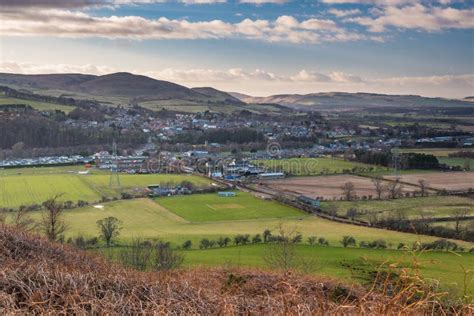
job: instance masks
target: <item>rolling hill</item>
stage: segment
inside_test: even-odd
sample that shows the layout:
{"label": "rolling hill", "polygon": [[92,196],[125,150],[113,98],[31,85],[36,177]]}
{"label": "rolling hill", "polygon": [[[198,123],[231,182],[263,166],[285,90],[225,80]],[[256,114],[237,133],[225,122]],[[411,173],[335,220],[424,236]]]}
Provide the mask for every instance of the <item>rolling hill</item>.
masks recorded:
{"label": "rolling hill", "polygon": [[133,100],[138,103],[150,101],[173,100],[173,104],[177,105],[184,104],[191,102],[198,104],[205,104],[209,103],[216,104],[232,105],[237,104],[241,105],[245,103],[224,92],[211,88],[198,88],[192,89],[168,81],[158,80],[149,77],[123,72],[100,76],[77,74],[61,74],[27,75],[0,73],[0,85],[7,86],[17,89],[28,90],[40,94],[66,95],[79,98],[89,98],[94,99],[108,103],[109,98],[117,99],[121,103]]}
{"label": "rolling hill", "polygon": [[274,95],[266,97],[253,97],[240,94],[232,94],[236,97],[247,103],[264,104],[278,104],[301,110],[310,108],[317,110],[346,110],[376,107],[403,107],[407,108],[418,107],[457,107],[472,106],[472,102],[465,100],[459,100],[439,98],[431,98],[414,95],[391,95],[368,93],[355,93],[331,92],[329,93],[295,94],[288,94]]}

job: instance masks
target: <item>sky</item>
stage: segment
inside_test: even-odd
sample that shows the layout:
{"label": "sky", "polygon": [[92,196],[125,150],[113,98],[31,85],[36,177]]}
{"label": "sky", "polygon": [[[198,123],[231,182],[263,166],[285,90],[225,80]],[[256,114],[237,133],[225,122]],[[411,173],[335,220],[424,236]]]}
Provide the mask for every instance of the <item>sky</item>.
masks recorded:
{"label": "sky", "polygon": [[311,93],[335,91],[398,94],[416,94],[436,97],[461,98],[474,95],[474,1],[470,0],[0,0],[0,72],[32,74],[45,73],[84,73],[100,75],[121,71],[125,71],[174,82],[190,87],[212,86],[218,89],[258,96],[293,93]]}

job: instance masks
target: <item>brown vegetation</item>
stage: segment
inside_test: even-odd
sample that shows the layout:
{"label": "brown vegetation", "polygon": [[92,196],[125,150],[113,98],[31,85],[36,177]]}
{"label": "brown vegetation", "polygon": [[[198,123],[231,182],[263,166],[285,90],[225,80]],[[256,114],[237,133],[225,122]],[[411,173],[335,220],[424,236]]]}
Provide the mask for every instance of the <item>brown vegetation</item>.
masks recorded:
{"label": "brown vegetation", "polygon": [[316,314],[438,314],[462,312],[468,314],[473,312],[472,306],[465,304],[456,310],[440,305],[436,295],[422,290],[418,283],[413,281],[397,283],[399,287],[391,287],[392,296],[388,294],[385,280],[369,291],[360,288],[348,288],[332,281],[297,275],[289,272],[283,274],[252,270],[200,269],[155,273],[135,271],[111,264],[100,258],[16,229],[0,226],[0,314],[104,314],[139,314],[259,314],[275,315]]}

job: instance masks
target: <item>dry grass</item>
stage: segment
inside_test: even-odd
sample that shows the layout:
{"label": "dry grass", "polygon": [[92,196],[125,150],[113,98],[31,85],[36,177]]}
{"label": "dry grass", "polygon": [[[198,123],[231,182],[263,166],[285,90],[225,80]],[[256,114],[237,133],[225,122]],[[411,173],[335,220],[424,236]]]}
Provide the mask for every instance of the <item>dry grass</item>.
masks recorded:
{"label": "dry grass", "polygon": [[409,282],[401,287],[390,287],[387,282],[368,290],[361,288],[349,288],[330,280],[314,278],[291,273],[283,273],[254,270],[207,269],[181,270],[166,273],[140,272],[113,265],[98,257],[58,244],[53,244],[40,237],[10,228],[0,226],[0,314],[162,314],[222,314],[227,315],[244,314],[287,315],[336,314],[369,314],[373,315],[416,314],[469,314],[474,312],[473,306],[461,305],[455,309],[441,305],[438,295],[428,291],[418,282]]}

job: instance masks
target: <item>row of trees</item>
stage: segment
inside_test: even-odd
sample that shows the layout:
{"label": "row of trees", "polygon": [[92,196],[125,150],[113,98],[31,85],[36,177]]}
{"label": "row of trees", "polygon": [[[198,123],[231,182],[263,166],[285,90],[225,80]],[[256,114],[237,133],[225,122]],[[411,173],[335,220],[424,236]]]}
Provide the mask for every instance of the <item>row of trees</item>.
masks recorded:
{"label": "row of trees", "polygon": [[[385,198],[390,199],[394,199],[399,198],[404,196],[403,185],[399,180],[391,181],[387,181],[380,177],[374,177],[372,181],[376,194],[376,198],[380,200]],[[341,188],[342,193],[345,200],[355,200],[359,197],[356,192],[356,187],[354,183],[349,181],[343,184]],[[415,194],[423,197],[428,195],[428,184],[425,180],[421,179],[418,182],[419,191],[412,194],[415,195]],[[405,194],[409,194],[407,191]],[[370,194],[370,198],[372,197]]]}

